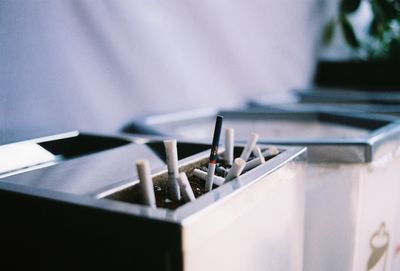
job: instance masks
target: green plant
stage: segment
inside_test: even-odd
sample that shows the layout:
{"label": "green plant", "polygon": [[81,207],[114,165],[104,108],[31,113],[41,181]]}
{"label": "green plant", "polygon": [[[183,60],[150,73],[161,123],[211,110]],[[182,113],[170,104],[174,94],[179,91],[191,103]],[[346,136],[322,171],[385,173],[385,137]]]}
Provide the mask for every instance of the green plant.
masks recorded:
{"label": "green plant", "polygon": [[[323,40],[325,44],[331,43],[338,25],[341,28],[344,39],[349,46],[354,49],[354,52],[361,58],[374,59],[393,60],[400,61],[400,0],[343,0],[340,2],[338,15],[330,20],[325,26],[323,36]],[[362,1],[368,2],[372,12],[372,19],[369,23],[367,37],[360,38],[353,26],[349,17],[359,9]]]}

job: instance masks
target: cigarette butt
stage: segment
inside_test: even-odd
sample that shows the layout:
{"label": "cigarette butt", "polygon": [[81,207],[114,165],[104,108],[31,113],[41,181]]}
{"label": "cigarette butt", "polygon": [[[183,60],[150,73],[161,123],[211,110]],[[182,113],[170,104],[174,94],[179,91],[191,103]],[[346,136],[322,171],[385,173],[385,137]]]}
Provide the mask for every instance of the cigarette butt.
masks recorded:
{"label": "cigarette butt", "polygon": [[242,172],[246,165],[246,161],[240,158],[236,158],[226,177],[225,176],[225,181],[229,181],[239,176]]}
{"label": "cigarette butt", "polygon": [[231,166],[233,162],[234,156],[234,129],[232,128],[227,128],[225,131],[225,152],[224,156],[226,165]]}
{"label": "cigarette butt", "polygon": [[[203,171],[199,169],[195,169],[194,168],[193,175],[202,180],[206,181],[207,176],[207,172]],[[214,183],[215,185],[220,186],[224,183],[225,179],[221,177],[217,176],[214,176]]]}
{"label": "cigarette butt", "polygon": [[261,164],[265,163],[265,159],[264,156],[261,151],[260,147],[256,146],[253,150],[253,152],[254,156],[260,159]]}
{"label": "cigarette butt", "polygon": [[141,160],[138,160],[136,163],[138,174],[139,176],[141,192],[142,192],[143,203],[153,208],[156,208],[156,202],[153,185],[152,177],[151,177],[149,161],[145,159]]}
{"label": "cigarette butt", "polygon": [[269,147],[266,151],[267,154],[264,156],[274,156],[279,154],[279,149],[277,148],[278,147],[273,146]]}
{"label": "cigarette butt", "polygon": [[216,165],[218,158],[218,148],[221,131],[223,119],[223,117],[219,115],[217,115],[216,120],[213,137],[208,167],[208,172],[206,180],[205,189],[205,191],[210,191],[212,188]]}
{"label": "cigarette butt", "polygon": [[182,194],[182,196],[185,202],[194,201],[195,199],[195,197],[193,191],[186,175],[183,171],[182,173],[179,174],[178,181]]}
{"label": "cigarette butt", "polygon": [[279,155],[279,150],[275,147],[271,147],[263,152],[262,153],[262,158],[260,157],[258,157],[247,162],[245,167],[243,171],[247,171],[262,164],[262,159],[263,159],[265,163],[265,157],[269,157],[276,156],[278,153]]}
{"label": "cigarette butt", "polygon": [[245,167],[244,170],[247,171],[256,167],[262,164],[260,158],[256,158],[254,159],[253,159],[247,162]]}
{"label": "cigarette butt", "polygon": [[207,176],[206,178],[205,191],[211,191],[214,180],[214,177],[216,165],[215,163],[209,163],[208,168]]}
{"label": "cigarette butt", "polygon": [[180,199],[180,191],[178,181],[178,174],[179,176],[178,166],[177,142],[176,140],[175,140],[164,140],[164,144],[166,151],[166,156],[168,171],[168,189],[169,197],[174,201],[179,201]]}
{"label": "cigarette butt", "polygon": [[250,155],[256,144],[259,137],[260,136],[256,133],[252,133],[242,152],[240,158],[244,160],[245,161],[247,161],[250,156]]}

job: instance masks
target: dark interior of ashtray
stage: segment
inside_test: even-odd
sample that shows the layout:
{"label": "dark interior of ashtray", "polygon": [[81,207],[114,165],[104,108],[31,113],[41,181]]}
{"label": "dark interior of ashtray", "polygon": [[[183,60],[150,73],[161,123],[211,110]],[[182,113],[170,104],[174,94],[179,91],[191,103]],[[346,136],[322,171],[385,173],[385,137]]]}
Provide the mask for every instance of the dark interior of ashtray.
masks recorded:
{"label": "dark interior of ashtray", "polygon": [[[162,174],[153,176],[154,189],[156,198],[156,202],[157,208],[175,209],[185,204],[182,198],[179,202],[175,202],[169,199],[167,183],[168,179],[168,175],[166,172]],[[186,173],[194,194],[196,198],[197,198],[206,193],[205,188],[205,181],[193,175],[194,169],[206,169],[208,166],[208,157],[190,164],[180,167],[179,171]],[[108,196],[107,198],[120,201],[138,204],[142,204],[142,200],[140,188],[140,183],[117,192]],[[244,147],[235,147],[234,152],[234,158],[239,157]],[[227,168],[224,161],[222,157],[220,157],[217,167],[220,166]],[[223,172],[217,170],[215,174],[216,176],[225,177]],[[265,156],[266,161],[275,156]],[[252,154],[249,161],[255,158]],[[213,190],[218,186],[213,185]],[[244,174],[246,170],[241,173]],[[262,149],[264,152],[266,149]]]}
{"label": "dark interior of ashtray", "polygon": [[[183,159],[198,153],[202,152],[211,148],[212,147],[208,144],[192,143],[181,142],[177,142],[177,150],[179,159]],[[159,158],[165,162],[166,162],[166,154],[165,147],[163,141],[153,141],[145,144],[150,147],[156,154]]]}
{"label": "dark interior of ashtray", "polygon": [[66,159],[98,152],[122,146],[132,142],[122,138],[103,136],[97,136],[85,134],[78,134],[77,136],[41,142],[37,144],[44,148],[48,151],[55,155],[61,156]]}

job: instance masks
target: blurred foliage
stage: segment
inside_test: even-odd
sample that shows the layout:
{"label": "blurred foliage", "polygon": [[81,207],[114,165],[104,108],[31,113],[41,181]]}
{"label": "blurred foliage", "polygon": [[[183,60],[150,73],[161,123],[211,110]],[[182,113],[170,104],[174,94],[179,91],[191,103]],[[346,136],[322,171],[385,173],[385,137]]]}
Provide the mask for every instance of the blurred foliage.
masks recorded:
{"label": "blurred foliage", "polygon": [[[369,59],[387,60],[400,61],[400,0],[342,0],[339,6],[338,16],[330,20],[325,26],[323,34],[323,40],[326,45],[332,42],[337,26],[341,28],[344,39],[349,46],[354,49],[358,56]],[[359,8],[362,1],[368,2],[371,8],[372,14],[372,19],[368,28],[368,34],[365,38],[361,39],[355,30],[348,17],[355,13]]]}

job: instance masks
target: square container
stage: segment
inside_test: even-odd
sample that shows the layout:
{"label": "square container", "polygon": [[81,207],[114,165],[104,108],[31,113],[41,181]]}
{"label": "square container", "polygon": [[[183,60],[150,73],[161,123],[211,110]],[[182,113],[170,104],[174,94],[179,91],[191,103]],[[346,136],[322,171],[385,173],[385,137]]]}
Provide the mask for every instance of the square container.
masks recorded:
{"label": "square container", "polygon": [[[2,233],[0,238],[2,245],[8,249],[3,255],[3,264],[11,264],[15,269],[29,263],[29,267],[39,267],[43,269],[70,269],[78,266],[88,268],[102,268],[148,270],[262,270],[268,267],[277,270],[301,270],[303,260],[304,176],[305,147],[279,147],[280,153],[262,164],[231,181],[175,209],[151,208],[136,202],[138,190],[138,179],[135,173],[126,169],[123,160],[134,169],[137,158],[149,158],[151,165],[155,154],[160,160],[163,155],[163,141],[151,140],[144,143],[133,143],[78,158],[76,164],[70,164],[76,158],[53,165],[8,175],[0,179],[0,210],[2,214]],[[209,145],[185,141],[178,144],[179,169],[188,173],[195,167],[208,163]],[[65,179],[67,183],[92,183],[92,171],[99,171],[96,175],[97,182],[81,190],[59,188]],[[165,184],[167,173],[166,165],[151,171],[156,185]],[[139,157],[135,153],[135,148],[122,152],[128,145],[140,145],[150,149]],[[46,170],[57,167],[61,168],[50,176],[46,175]],[[24,261],[7,261],[17,253]],[[59,186],[42,185],[50,183],[55,178]],[[263,150],[270,146],[259,145]],[[237,152],[243,147],[237,146]],[[67,174],[63,176],[63,168]]]}
{"label": "square container", "polygon": [[[304,270],[375,270],[366,268],[384,267],[390,269],[397,241],[393,239],[397,235],[398,227],[395,221],[400,211],[399,194],[400,190],[399,171],[400,159],[399,153],[400,131],[399,122],[387,117],[364,114],[353,115],[349,114],[316,112],[267,112],[246,110],[226,111],[190,112],[145,118],[137,121],[134,127],[149,126],[159,133],[171,134],[181,137],[196,136],[200,139],[210,140],[202,131],[211,126],[216,114],[224,115],[224,127],[234,127],[236,139],[244,141],[252,131],[259,132],[261,143],[308,146],[308,163],[306,169],[306,209],[305,232],[305,255]],[[378,230],[382,239],[372,247],[371,241]],[[385,247],[380,250],[376,247],[383,244]],[[129,131],[129,124],[124,130]]]}

